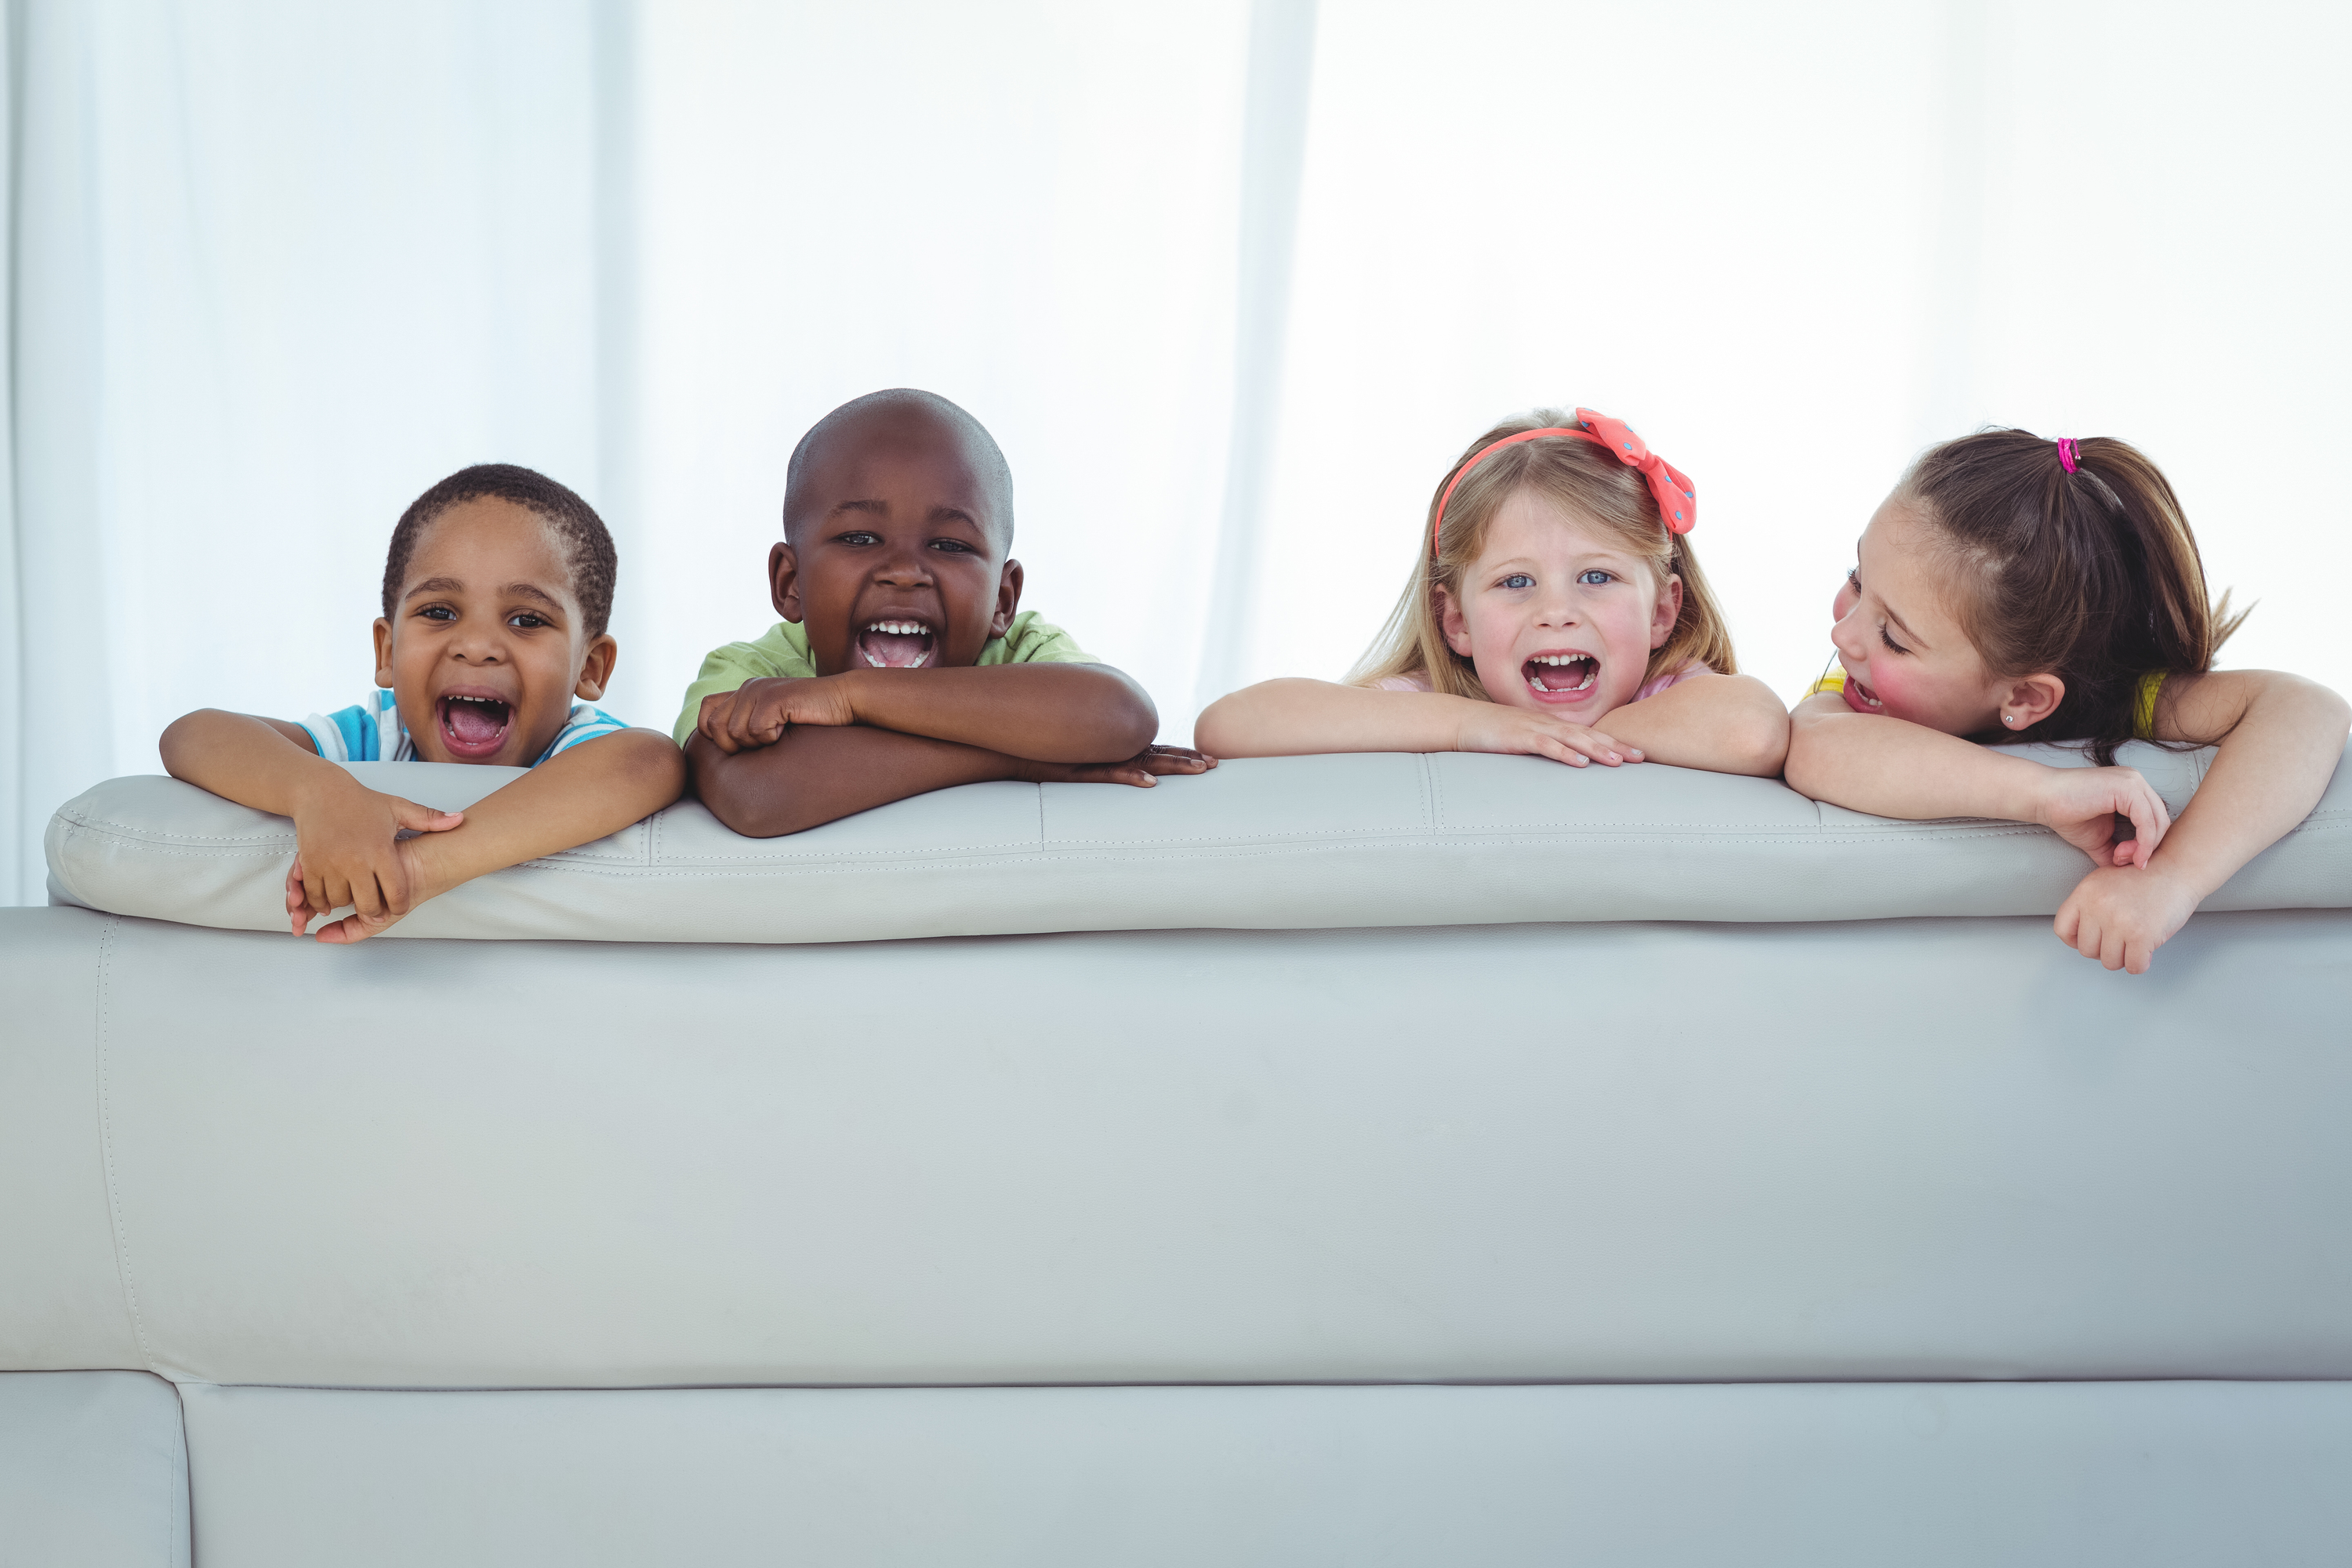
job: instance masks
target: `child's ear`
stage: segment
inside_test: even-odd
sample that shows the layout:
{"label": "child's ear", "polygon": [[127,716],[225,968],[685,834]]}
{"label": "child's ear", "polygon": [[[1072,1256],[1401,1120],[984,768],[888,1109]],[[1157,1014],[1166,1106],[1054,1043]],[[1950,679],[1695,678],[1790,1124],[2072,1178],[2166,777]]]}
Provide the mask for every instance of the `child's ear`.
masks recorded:
{"label": "child's ear", "polygon": [[373,642],[376,666],[375,681],[380,688],[390,689],[395,685],[392,663],[392,628],[390,620],[379,616],[373,623]]}
{"label": "child's ear", "polygon": [[1024,568],[1018,561],[1008,558],[1001,574],[994,611],[990,625],[989,638],[1003,637],[1016,616],[1024,581]]}
{"label": "child's ear", "polygon": [[2045,672],[2024,677],[2009,683],[2001,694],[1998,721],[2002,731],[2022,731],[2050,715],[2060,704],[2065,693],[2065,683],[2056,675]]}
{"label": "child's ear", "polygon": [[1669,576],[1658,597],[1654,612],[1649,646],[1654,650],[1664,646],[1678,621],[1684,595],[1684,586],[1677,574]]}
{"label": "child's ear", "polygon": [[1449,647],[1456,655],[1465,658],[1471,657],[1471,643],[1465,617],[1453,591],[1441,585],[1435,589],[1441,632]]}
{"label": "child's ear", "polygon": [[610,633],[598,636],[588,645],[574,691],[579,699],[592,702],[600,700],[609,684],[617,656],[617,642]]}
{"label": "child's ear", "polygon": [[772,548],[768,564],[772,605],[782,619],[794,623],[803,622],[804,613],[797,581],[797,557],[793,547],[786,542],[779,542]]}

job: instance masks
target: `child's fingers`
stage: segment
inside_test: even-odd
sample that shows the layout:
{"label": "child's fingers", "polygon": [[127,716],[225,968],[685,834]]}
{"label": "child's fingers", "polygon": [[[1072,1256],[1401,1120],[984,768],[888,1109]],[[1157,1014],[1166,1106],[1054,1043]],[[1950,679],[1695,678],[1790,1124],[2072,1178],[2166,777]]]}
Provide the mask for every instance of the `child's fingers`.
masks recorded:
{"label": "child's fingers", "polygon": [[332,895],[336,885],[326,873],[314,870],[306,875],[304,885],[306,900],[311,910],[322,913],[341,906],[342,900]]}
{"label": "child's fingers", "polygon": [[342,945],[354,943],[378,933],[394,921],[390,920],[372,921],[356,913],[322,927],[316,937],[321,942]]}
{"label": "child's fingers", "polygon": [[462,813],[445,812],[399,797],[391,797],[394,821],[400,828],[419,832],[446,831],[460,826],[464,819]]}
{"label": "child's fingers", "polygon": [[373,916],[382,914],[383,903],[375,875],[372,871],[352,879],[347,896],[338,904],[348,904],[360,913]]}
{"label": "child's fingers", "polygon": [[1588,759],[1563,740],[1552,735],[1538,735],[1536,740],[1536,753],[1571,766],[1581,768],[1588,765]]}

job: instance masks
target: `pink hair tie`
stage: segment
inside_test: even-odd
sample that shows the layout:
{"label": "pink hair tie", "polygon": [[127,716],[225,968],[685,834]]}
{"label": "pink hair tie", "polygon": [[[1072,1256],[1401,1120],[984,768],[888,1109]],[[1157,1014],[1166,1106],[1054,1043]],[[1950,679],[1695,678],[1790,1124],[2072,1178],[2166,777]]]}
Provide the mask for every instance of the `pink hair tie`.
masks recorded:
{"label": "pink hair tie", "polygon": [[1696,526],[1696,500],[1693,481],[1650,451],[1641,438],[1624,424],[1580,406],[1575,412],[1580,427],[1549,427],[1521,432],[1502,437],[1475,452],[1458,468],[1441,496],[1432,523],[1432,559],[1438,557],[1445,506],[1464,476],[1487,456],[1504,447],[1544,437],[1570,437],[1604,447],[1643,475],[1669,533],[1685,534]]}
{"label": "pink hair tie", "polygon": [[2067,474],[2077,472],[2079,457],[2079,446],[2073,438],[2059,438],[2056,443],[2063,468]]}

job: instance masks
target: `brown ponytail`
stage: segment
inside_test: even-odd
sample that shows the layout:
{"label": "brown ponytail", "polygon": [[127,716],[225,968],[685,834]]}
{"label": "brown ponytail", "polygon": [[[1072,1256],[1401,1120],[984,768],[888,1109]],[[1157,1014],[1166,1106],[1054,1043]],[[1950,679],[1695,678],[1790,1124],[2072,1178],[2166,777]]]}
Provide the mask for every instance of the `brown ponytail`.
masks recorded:
{"label": "brown ponytail", "polygon": [[2147,457],[2126,442],[2099,437],[2076,442],[2074,468],[2069,472],[2056,443],[2019,429],[1989,429],[1933,447],[1917,460],[1895,493],[1916,504],[1948,552],[1960,587],[1953,602],[1962,628],[1997,679],[2049,672],[2064,681],[2063,699],[2049,716],[2027,731],[1997,737],[2082,742],[2101,765],[2111,764],[2116,747],[2133,737],[2139,681],[2150,672],[2202,674],[2244,616],[2210,600],[2197,544],[2170,484]]}

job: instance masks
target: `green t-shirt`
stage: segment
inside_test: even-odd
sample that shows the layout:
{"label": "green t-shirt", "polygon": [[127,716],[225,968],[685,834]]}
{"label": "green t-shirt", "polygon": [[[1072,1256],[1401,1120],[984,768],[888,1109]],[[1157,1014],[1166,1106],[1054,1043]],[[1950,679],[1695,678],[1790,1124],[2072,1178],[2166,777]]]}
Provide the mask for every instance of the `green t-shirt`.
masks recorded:
{"label": "green t-shirt", "polygon": [[[695,730],[705,697],[734,689],[753,679],[816,677],[803,625],[781,621],[757,641],[730,643],[708,654],[696,680],[688,688],[672,736],[683,747]],[[974,663],[980,666],[1030,662],[1099,663],[1064,631],[1025,610],[1015,616],[1003,637],[988,639]]]}

